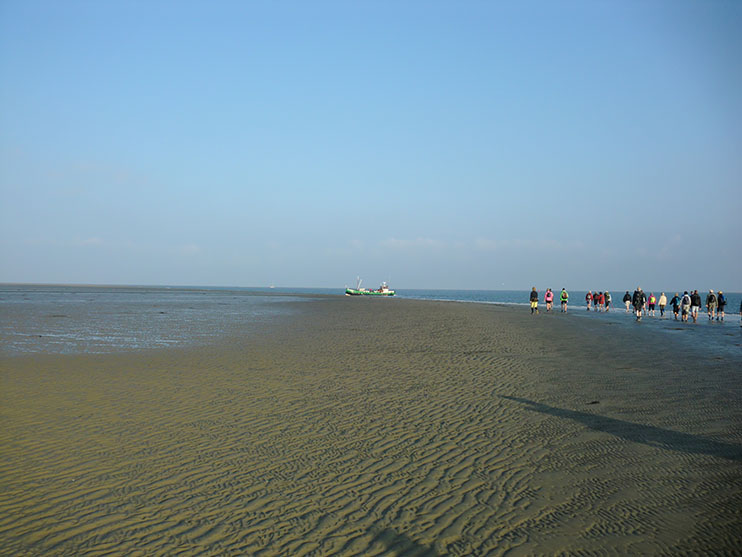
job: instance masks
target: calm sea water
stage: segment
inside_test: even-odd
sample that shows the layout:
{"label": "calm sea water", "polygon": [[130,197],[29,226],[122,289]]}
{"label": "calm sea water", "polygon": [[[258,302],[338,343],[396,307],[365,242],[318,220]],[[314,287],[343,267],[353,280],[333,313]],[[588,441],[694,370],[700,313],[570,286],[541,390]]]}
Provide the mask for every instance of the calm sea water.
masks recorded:
{"label": "calm sea water", "polygon": [[[344,289],[288,288],[111,287],[0,285],[0,350],[7,354],[46,352],[57,353],[102,353],[203,343],[229,332],[246,332],[280,315],[286,315],[295,310],[288,302],[313,300],[291,294],[343,295]],[[679,326],[668,312],[666,319],[645,318],[640,325],[666,331],[669,336],[683,336],[690,342],[716,352],[741,353],[739,320],[740,293],[728,293],[728,311],[725,324],[710,323],[704,314],[695,327]],[[395,298],[379,300],[380,303],[391,303],[398,298],[517,305],[527,310],[529,291],[437,290],[401,290]],[[585,312],[585,291],[571,291],[570,318],[585,318],[610,321],[620,326],[637,326],[632,316],[624,312],[621,292],[613,293],[615,309],[609,313]],[[559,304],[555,303],[555,311],[559,312]]]}
{"label": "calm sea water", "polygon": [[11,354],[43,352],[60,353],[102,353],[203,343],[228,332],[246,331],[280,314],[292,311],[285,302],[307,299],[289,296],[251,295],[246,290],[130,287],[109,288],[103,287],[0,286],[0,335],[2,352]]}

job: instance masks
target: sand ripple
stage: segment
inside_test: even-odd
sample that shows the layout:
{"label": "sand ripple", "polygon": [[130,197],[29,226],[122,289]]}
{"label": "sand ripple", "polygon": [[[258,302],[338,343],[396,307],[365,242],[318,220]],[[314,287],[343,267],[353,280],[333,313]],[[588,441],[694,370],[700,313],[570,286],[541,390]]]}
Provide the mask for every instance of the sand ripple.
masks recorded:
{"label": "sand ripple", "polygon": [[[737,361],[678,366],[671,349],[650,364],[619,335],[606,339],[586,325],[547,316],[536,323],[511,308],[397,301],[339,299],[315,303],[312,312],[263,337],[236,340],[198,352],[174,351],[122,356],[23,357],[2,361],[0,492],[0,553],[10,555],[379,555],[659,554],[739,552],[742,520],[742,423]],[[598,357],[581,349],[583,340],[601,340],[601,352],[622,358]]]}

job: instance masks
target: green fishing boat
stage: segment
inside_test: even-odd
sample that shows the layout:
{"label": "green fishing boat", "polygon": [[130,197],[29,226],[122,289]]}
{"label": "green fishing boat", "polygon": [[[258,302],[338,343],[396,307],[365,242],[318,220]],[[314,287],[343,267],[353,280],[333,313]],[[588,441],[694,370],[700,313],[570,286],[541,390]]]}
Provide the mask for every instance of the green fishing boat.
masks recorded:
{"label": "green fishing boat", "polygon": [[382,282],[381,286],[375,290],[369,290],[361,286],[361,280],[359,277],[356,288],[352,288],[346,287],[345,294],[347,296],[395,296],[395,290],[390,290],[386,282]]}

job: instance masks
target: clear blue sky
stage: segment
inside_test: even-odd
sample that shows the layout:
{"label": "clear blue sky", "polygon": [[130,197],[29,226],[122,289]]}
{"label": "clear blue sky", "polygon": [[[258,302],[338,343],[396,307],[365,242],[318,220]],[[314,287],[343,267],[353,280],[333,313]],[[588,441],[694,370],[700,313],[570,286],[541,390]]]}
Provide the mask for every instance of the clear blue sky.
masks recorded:
{"label": "clear blue sky", "polygon": [[369,286],[388,278],[395,288],[524,289],[532,285],[623,290],[634,287],[742,289],[742,1],[436,2],[281,2],[53,1],[3,0],[0,13],[0,282],[342,287],[361,275]]}

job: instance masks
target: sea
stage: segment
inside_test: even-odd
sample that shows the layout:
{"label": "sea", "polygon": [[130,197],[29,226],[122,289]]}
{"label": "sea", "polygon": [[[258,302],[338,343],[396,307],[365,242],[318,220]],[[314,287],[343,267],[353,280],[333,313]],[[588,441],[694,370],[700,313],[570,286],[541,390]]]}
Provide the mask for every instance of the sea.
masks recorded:
{"label": "sea", "polygon": [[[344,289],[156,286],[72,286],[0,284],[0,355],[15,355],[38,353],[72,354],[83,353],[110,353],[204,344],[215,338],[238,331],[247,334],[279,316],[298,311],[295,302],[310,303],[317,298],[305,295],[344,296]],[[670,337],[682,335],[684,340],[719,354],[741,355],[742,330],[739,312],[742,293],[725,293],[728,300],[725,323],[710,322],[704,312],[695,325],[686,325],[674,320],[671,311],[666,311],[665,317],[644,317],[640,325],[666,332]],[[411,290],[398,290],[394,298],[374,298],[375,303],[394,303],[394,299],[408,299],[520,306],[528,313],[529,290]],[[613,292],[614,308],[609,312],[586,311],[585,299],[586,291],[570,291],[569,318],[603,320],[622,326],[638,326],[632,314],[626,313],[622,302],[623,292]],[[544,313],[543,290],[540,294],[540,311]],[[557,300],[552,311],[559,314],[560,308]]]}

